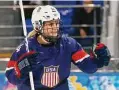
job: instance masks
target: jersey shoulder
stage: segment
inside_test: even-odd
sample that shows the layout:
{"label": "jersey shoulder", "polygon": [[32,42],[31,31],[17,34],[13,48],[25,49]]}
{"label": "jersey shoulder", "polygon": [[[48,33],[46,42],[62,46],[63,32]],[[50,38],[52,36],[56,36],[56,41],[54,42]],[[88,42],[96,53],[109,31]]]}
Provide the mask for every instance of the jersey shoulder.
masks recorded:
{"label": "jersey shoulder", "polygon": [[62,39],[65,43],[69,43],[74,44],[78,42],[73,38],[66,35],[64,35],[63,34]]}
{"label": "jersey shoulder", "polygon": [[64,45],[73,52],[77,51],[78,50],[82,50],[82,46],[73,38],[68,36],[64,36],[62,37]]}

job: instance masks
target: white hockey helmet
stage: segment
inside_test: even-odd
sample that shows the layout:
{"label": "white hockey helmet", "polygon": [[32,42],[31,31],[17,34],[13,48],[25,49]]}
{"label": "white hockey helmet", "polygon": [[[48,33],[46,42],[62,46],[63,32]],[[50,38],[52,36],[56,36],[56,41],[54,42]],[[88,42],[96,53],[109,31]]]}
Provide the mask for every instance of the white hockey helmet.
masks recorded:
{"label": "white hockey helmet", "polygon": [[47,21],[55,20],[59,19],[60,21],[60,14],[55,7],[48,5],[44,6],[40,6],[36,7],[33,11],[31,20],[32,22],[33,28],[36,29],[36,28],[41,31],[39,32],[42,32],[42,27],[44,22]]}

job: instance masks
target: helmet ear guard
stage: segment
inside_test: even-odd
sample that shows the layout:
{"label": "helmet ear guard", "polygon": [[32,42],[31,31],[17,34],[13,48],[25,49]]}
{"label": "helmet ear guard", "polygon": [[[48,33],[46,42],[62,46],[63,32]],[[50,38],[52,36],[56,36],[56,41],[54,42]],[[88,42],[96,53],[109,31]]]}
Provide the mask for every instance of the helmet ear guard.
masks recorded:
{"label": "helmet ear guard", "polygon": [[43,24],[40,19],[39,21],[37,21],[33,24],[35,24],[34,30],[39,33],[42,34],[43,32],[43,28],[42,30],[43,26]]}

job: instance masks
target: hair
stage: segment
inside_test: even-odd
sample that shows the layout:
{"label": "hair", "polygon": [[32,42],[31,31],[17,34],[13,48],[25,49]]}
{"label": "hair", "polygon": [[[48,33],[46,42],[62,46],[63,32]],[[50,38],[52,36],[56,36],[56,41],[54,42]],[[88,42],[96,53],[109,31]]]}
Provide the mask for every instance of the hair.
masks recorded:
{"label": "hair", "polygon": [[38,33],[34,30],[33,29],[30,33],[29,31],[28,38],[32,37]]}

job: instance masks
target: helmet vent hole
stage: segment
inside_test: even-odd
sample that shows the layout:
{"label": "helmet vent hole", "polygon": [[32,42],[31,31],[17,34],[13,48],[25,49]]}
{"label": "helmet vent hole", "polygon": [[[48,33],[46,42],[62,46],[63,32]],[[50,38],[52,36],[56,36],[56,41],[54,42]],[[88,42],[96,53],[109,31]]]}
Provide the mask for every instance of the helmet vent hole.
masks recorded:
{"label": "helmet vent hole", "polygon": [[41,8],[40,6],[37,11],[38,12],[40,12]]}
{"label": "helmet vent hole", "polygon": [[47,16],[48,19],[50,16]]}

